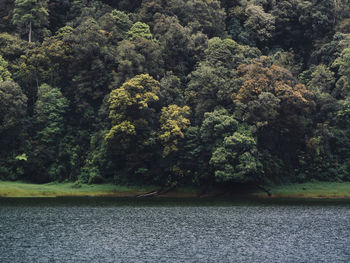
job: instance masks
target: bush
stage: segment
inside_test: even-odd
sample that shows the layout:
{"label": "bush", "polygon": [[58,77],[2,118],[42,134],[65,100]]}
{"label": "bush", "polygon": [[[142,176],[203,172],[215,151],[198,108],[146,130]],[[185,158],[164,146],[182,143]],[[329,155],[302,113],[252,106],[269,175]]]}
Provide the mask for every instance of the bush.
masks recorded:
{"label": "bush", "polygon": [[14,181],[18,179],[16,174],[12,171],[13,170],[9,168],[4,166],[0,166],[0,180],[7,180]]}

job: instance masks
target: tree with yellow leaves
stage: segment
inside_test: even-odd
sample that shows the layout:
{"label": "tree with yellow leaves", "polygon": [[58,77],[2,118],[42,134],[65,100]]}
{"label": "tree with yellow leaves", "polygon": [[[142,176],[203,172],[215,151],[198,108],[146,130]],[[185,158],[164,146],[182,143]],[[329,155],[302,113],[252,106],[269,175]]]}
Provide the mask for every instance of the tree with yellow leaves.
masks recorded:
{"label": "tree with yellow leaves", "polygon": [[160,90],[160,83],[147,74],[142,74],[135,77],[124,83],[121,87],[114,90],[110,93],[109,104],[110,113],[109,116],[112,122],[112,127],[105,137],[106,140],[109,141],[118,136],[122,143],[127,143],[131,139],[130,136],[139,134],[146,130],[149,123],[148,119],[150,115],[146,113],[152,113],[152,104],[159,100],[158,94]]}
{"label": "tree with yellow leaves", "polygon": [[184,139],[184,130],[186,130],[190,124],[190,120],[186,118],[190,114],[190,109],[188,106],[180,107],[176,105],[170,105],[167,107],[163,107],[160,119],[161,127],[161,132],[159,137],[164,147],[163,153],[163,157],[167,156],[172,152],[178,151],[178,143],[179,139]]}

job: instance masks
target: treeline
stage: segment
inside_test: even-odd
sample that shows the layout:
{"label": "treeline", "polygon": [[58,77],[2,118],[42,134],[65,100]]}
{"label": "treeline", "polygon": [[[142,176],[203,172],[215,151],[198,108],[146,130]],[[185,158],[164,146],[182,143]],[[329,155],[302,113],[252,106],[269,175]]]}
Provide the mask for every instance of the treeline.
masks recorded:
{"label": "treeline", "polygon": [[122,184],[146,184],[173,185],[178,184],[251,183],[321,180],[330,181],[350,181],[350,0],[138,0],[76,0],[1,0],[0,11],[0,179],[42,182],[67,180],[94,183],[112,181]]}

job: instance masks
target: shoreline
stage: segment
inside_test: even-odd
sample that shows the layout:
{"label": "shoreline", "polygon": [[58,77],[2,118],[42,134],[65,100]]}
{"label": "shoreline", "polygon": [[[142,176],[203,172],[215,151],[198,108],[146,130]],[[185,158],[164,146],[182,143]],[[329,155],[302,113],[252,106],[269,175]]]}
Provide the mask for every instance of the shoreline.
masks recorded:
{"label": "shoreline", "polygon": [[[267,186],[273,195],[269,198],[266,193],[260,190],[252,190],[248,192],[236,194],[225,192],[219,189],[214,189],[204,194],[199,195],[201,189],[194,187],[180,187],[165,193],[150,197],[145,196],[140,198],[172,198],[177,199],[196,198],[200,199],[211,198],[229,199],[236,198],[243,199],[245,198],[264,199],[339,199],[350,200],[350,182],[341,183],[327,182],[314,182],[310,183],[281,185],[279,186]],[[77,187],[74,183],[58,183],[56,182],[44,184],[34,184],[23,182],[16,182],[0,181],[0,198],[56,198],[67,197],[71,198],[78,197],[101,197],[124,198],[135,198],[141,195],[145,195],[150,192],[159,190],[158,186],[126,186],[110,184],[104,184],[82,185]]]}

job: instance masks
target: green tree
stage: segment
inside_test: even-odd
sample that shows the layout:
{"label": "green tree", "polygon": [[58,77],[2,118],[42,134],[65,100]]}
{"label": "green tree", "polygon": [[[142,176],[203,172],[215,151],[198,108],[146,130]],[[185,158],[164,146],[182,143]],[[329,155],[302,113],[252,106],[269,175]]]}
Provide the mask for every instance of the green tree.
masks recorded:
{"label": "green tree", "polygon": [[11,74],[8,70],[8,62],[4,60],[2,56],[0,54],[0,82],[4,81],[8,81],[11,80]]}
{"label": "green tree", "polygon": [[139,74],[149,74],[154,77],[158,79],[163,74],[164,62],[162,56],[162,51],[160,46],[158,42],[154,41],[141,37],[137,37],[133,40],[124,40],[120,42],[117,47],[116,53],[116,58],[117,64],[116,71],[114,75],[113,87],[122,85],[125,81]]}
{"label": "green tree", "polygon": [[112,123],[111,127],[105,138],[108,143],[111,150],[118,156],[119,164],[119,169],[124,170],[128,177],[132,178],[134,175],[138,175],[136,180],[139,183],[145,180],[153,181],[156,176],[157,162],[158,147],[157,128],[159,121],[160,108],[158,105],[160,89],[160,83],[147,74],[141,74],[127,81],[120,87],[115,89],[110,93],[109,102],[109,117]]}
{"label": "green tree", "polygon": [[12,81],[0,81],[0,129],[3,132],[8,129],[16,126],[26,114],[26,109],[27,97],[23,93],[21,89],[18,84],[17,84]]}
{"label": "green tree", "polygon": [[8,32],[13,31],[13,27],[10,18],[11,20],[11,13],[13,9],[13,0],[2,0],[0,8],[0,32]]}
{"label": "green tree", "polygon": [[121,11],[117,10],[113,10],[113,11],[102,16],[98,21],[102,28],[111,34],[111,38],[113,39],[113,43],[118,43],[116,42],[126,38],[127,34],[133,25],[132,22],[127,14]]}
{"label": "green tree", "polygon": [[186,93],[186,98],[188,103],[195,112],[197,118],[200,122],[205,112],[213,111],[218,104],[227,107],[232,106],[232,100],[231,96],[235,91],[239,89],[240,81],[235,69],[241,64],[247,63],[253,58],[259,56],[260,52],[256,49],[241,45],[230,39],[222,40],[218,38],[209,39],[208,47],[205,51],[205,59],[197,65],[197,67],[189,76],[190,80],[187,86]]}
{"label": "green tree", "polygon": [[127,36],[129,40],[134,40],[137,38],[142,38],[150,40],[152,40],[153,37],[150,31],[150,27],[146,24],[141,22],[136,22],[127,33]]}
{"label": "green tree", "polygon": [[250,131],[241,129],[240,131],[234,132],[232,136],[225,137],[222,146],[218,147],[213,153],[209,163],[214,169],[216,182],[230,182],[245,183],[261,181],[261,178],[263,174],[263,167],[258,157],[257,143]]}
{"label": "green tree", "polygon": [[159,15],[155,20],[155,24],[153,30],[155,38],[160,42],[161,47],[163,50],[163,58],[166,63],[164,63],[164,66],[167,71],[173,71],[173,73],[183,78],[190,72],[195,63],[194,59],[195,51],[195,44],[191,35],[190,29],[182,26],[181,25],[176,17],[167,17],[163,15]]}
{"label": "green tree", "polygon": [[228,111],[221,107],[217,107],[213,112],[208,112],[204,114],[204,119],[200,128],[200,141],[203,146],[199,146],[200,155],[204,165],[201,170],[203,177],[210,181],[210,178],[216,182],[222,183],[225,182],[236,182],[240,183],[255,182],[261,181],[261,177],[263,173],[262,165],[259,160],[256,140],[252,134],[251,130],[233,117]]}
{"label": "green tree", "polygon": [[23,93],[19,85],[12,81],[0,81],[0,146],[0,157],[8,157],[19,152],[23,137],[21,135],[26,114],[27,106],[27,97]]}
{"label": "green tree", "polygon": [[337,80],[335,94],[336,94],[338,98],[346,98],[350,96],[350,48],[345,48],[347,49],[344,49],[340,56],[334,62],[332,66],[338,68],[338,72],[340,76],[341,77]]}
{"label": "green tree", "polygon": [[49,15],[47,7],[47,0],[15,0],[15,6],[13,12],[13,22],[19,29],[21,33],[28,32],[28,41],[31,42],[32,38],[33,29],[39,29],[44,26],[48,26],[48,17]]}
{"label": "green tree", "polygon": [[253,37],[256,41],[263,42],[264,42],[272,38],[273,35],[275,30],[275,18],[273,15],[266,13],[262,7],[261,6],[253,5],[248,5],[246,9],[247,20],[245,21],[244,26]]}
{"label": "green tree", "polygon": [[311,80],[309,81],[307,86],[314,92],[322,92],[331,93],[334,87],[335,81],[334,73],[326,66],[321,64],[315,68],[311,75]]}
{"label": "green tree", "polygon": [[33,116],[36,132],[35,140],[32,144],[33,150],[30,157],[29,171],[34,175],[32,179],[39,182],[57,180],[61,180],[68,176],[65,172],[65,170],[59,163],[63,161],[59,159],[61,151],[59,149],[60,143],[64,134],[64,116],[68,107],[68,101],[62,94],[58,88],[53,88],[46,84],[42,84],[38,90],[38,98],[36,102]]}
{"label": "green tree", "polygon": [[39,129],[38,135],[42,141],[46,144],[51,144],[56,142],[63,133],[64,125],[63,118],[65,113],[68,106],[68,100],[62,95],[61,91],[57,88],[53,88],[46,84],[44,84],[39,87],[38,92],[38,98],[35,107],[34,116],[36,125]]}

